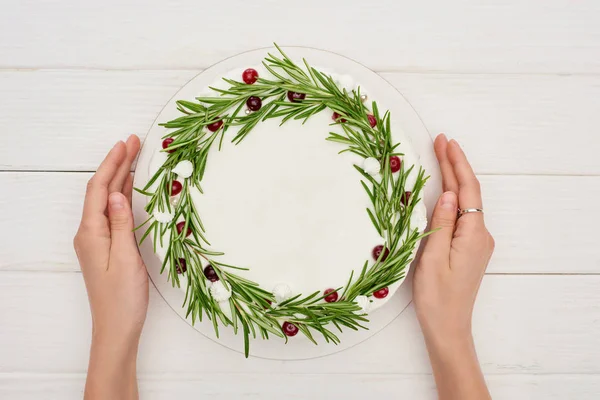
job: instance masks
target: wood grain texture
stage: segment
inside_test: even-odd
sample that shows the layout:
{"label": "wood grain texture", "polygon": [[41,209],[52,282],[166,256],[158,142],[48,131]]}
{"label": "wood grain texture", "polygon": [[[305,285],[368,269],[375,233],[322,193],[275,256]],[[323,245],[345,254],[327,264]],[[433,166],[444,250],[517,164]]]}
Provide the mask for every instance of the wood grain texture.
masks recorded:
{"label": "wood grain texture", "polygon": [[[475,312],[473,328],[481,364],[486,374],[600,374],[600,362],[600,276],[527,276],[489,275],[484,278]],[[412,305],[385,329],[369,340],[346,351],[322,358],[304,361],[275,361],[252,358],[244,361],[243,356],[205,338],[177,316],[152,287],[150,294],[150,309],[142,338],[138,368],[141,373],[221,373],[226,374],[253,373],[376,374],[428,374],[430,369],[422,338]],[[83,373],[86,369],[91,326],[84,283],[80,273],[0,272],[0,321],[11,321],[0,329],[1,354],[0,373],[20,372],[33,373]]]}
{"label": "wood grain texture", "polygon": [[[486,212],[486,221],[497,242],[496,252],[488,271],[495,273],[600,273],[600,253],[596,244],[597,222],[600,218],[600,212],[596,199],[600,198],[600,177],[504,176],[481,176]],[[0,197],[0,225],[11,228],[0,232],[0,238],[5,245],[0,247],[0,270],[75,271],[79,269],[72,247],[72,240],[80,220],[85,188],[91,173],[28,173],[6,172],[0,174],[0,187],[10,188],[13,195]]]}
{"label": "wood grain texture", "polygon": [[72,67],[89,68],[203,68],[226,57],[254,48],[268,46],[274,41],[284,45],[298,45],[324,48],[353,58],[376,70],[443,71],[479,72],[600,73],[600,5],[595,1],[539,0],[524,2],[517,0],[499,0],[480,2],[465,0],[450,2],[434,1],[380,0],[366,5],[361,2],[308,0],[297,2],[225,0],[215,3],[181,0],[176,2],[131,0],[109,0],[99,3],[52,0],[4,0],[0,20],[0,68]]}
{"label": "wood grain texture", "polygon": [[484,75],[384,74],[385,78],[397,88],[411,103],[432,135],[443,132],[457,139],[464,148],[476,172],[482,174],[559,174],[600,175],[600,163],[597,158],[600,148],[600,137],[596,134],[600,121],[600,76],[588,77],[562,76]]}
{"label": "wood grain texture", "polygon": [[[401,91],[414,107],[433,136],[440,132],[445,132],[463,144],[477,172],[481,174],[558,174],[599,175],[600,171],[597,155],[600,151],[600,136],[595,134],[600,123],[600,76],[558,76],[432,74],[387,73],[382,76]],[[0,125],[11,138],[11,146],[0,146],[0,170],[94,170],[114,143],[132,133],[144,136],[162,108],[175,92],[198,72],[192,71],[3,71],[0,75]]]}
{"label": "wood grain texture", "polygon": [[[192,393],[201,393],[207,397],[213,396],[221,400],[280,400],[333,399],[364,400],[366,394],[375,398],[432,400],[437,399],[433,378],[429,375],[383,374],[342,374],[325,376],[317,374],[270,374],[269,383],[260,384],[264,375],[251,373],[235,374],[208,374],[198,375],[181,373],[176,375],[164,374],[145,374],[139,377],[140,398],[146,400],[189,398]],[[555,400],[575,399],[582,400],[596,400],[600,389],[600,377],[596,375],[510,375],[492,375],[486,378],[494,400],[530,400],[534,399]],[[0,397],[15,400],[38,400],[43,392],[45,400],[60,400],[81,399],[86,375],[80,374],[0,374]]]}
{"label": "wood grain texture", "polygon": [[[182,85],[196,74],[192,71],[101,72],[69,71],[19,71],[15,72],[0,72],[0,123],[7,129],[3,132],[19,132],[13,136],[20,141],[11,150],[4,146],[0,153],[0,169],[31,170],[94,170],[112,144],[134,132],[143,137],[166,102]],[[145,94],[137,96],[133,93]]]}

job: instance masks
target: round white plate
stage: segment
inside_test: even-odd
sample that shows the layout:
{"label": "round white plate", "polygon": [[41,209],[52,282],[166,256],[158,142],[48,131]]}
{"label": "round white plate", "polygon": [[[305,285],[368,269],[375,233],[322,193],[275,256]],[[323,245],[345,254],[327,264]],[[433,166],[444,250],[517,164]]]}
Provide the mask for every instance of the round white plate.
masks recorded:
{"label": "round white plate", "polygon": [[[287,47],[283,49],[292,60],[299,61],[304,58],[312,65],[352,77],[369,96],[369,101],[376,100],[380,110],[391,110],[392,126],[401,129],[410,142],[430,178],[426,186],[424,196],[429,216],[440,193],[441,179],[430,136],[416,112],[402,95],[379,75],[351,59],[326,51],[302,47]],[[386,304],[369,314],[368,330],[353,331],[348,329],[339,335],[341,341],[340,345],[327,344],[322,339],[317,347],[301,335],[296,336],[286,344],[281,338],[273,337],[269,340],[255,339],[250,342],[250,356],[283,360],[315,358],[335,353],[351,347],[374,335],[393,321],[408,305],[412,298],[411,272],[407,279]],[[134,182],[135,187],[143,187],[150,178],[148,168],[153,153],[160,145],[166,130],[157,124],[179,117],[175,102],[181,99],[192,100],[201,93],[206,93],[206,88],[233,70],[260,64],[268,52],[277,53],[273,47],[251,51],[234,56],[212,66],[192,79],[170,99],[154,122],[147,136],[138,161]],[[185,294],[183,290],[173,287],[160,272],[161,262],[154,253],[151,240],[147,240],[139,247],[151,279],[159,292],[173,310],[191,325],[191,321],[185,318],[185,310],[182,306]],[[202,322],[197,322],[193,327],[207,337],[222,345],[239,352],[243,352],[243,335],[234,335],[231,327],[219,327],[220,337],[216,338],[212,323],[205,318]],[[148,218],[144,209],[148,198],[134,191],[133,204],[135,223],[139,224]],[[139,241],[144,230],[137,230],[136,234]]]}

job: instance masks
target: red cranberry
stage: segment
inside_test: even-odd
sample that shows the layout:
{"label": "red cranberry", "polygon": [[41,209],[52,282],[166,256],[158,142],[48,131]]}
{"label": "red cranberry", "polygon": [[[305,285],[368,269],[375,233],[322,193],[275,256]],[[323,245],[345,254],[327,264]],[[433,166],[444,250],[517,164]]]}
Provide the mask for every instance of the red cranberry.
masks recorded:
{"label": "red cranberry", "polygon": [[176,263],[176,272],[179,274],[181,274],[187,271],[187,267],[186,260],[183,258],[179,258],[177,262]]}
{"label": "red cranberry", "polygon": [[[162,143],[162,147],[163,149],[167,149],[168,146],[174,142],[174,139],[169,137],[169,138],[164,139]],[[169,150],[168,153],[172,153],[176,150]]]}
{"label": "red cranberry", "polygon": [[395,156],[391,156],[389,159],[390,168],[392,173],[394,173],[398,172],[401,168],[401,161],[399,157]]}
{"label": "red cranberry", "polygon": [[174,196],[175,196],[181,192],[183,187],[180,181],[174,180],[171,185],[171,195]]}
{"label": "red cranberry", "polygon": [[[185,221],[182,221],[176,224],[176,228],[179,236],[180,236],[185,226]],[[186,237],[190,235],[191,235],[192,231],[190,227],[188,226],[187,230]]]}
{"label": "red cranberry", "polygon": [[219,278],[216,272],[212,266],[210,265],[209,265],[205,267],[203,272],[204,272],[205,277],[212,282],[218,281],[220,279]]}
{"label": "red cranberry", "polygon": [[368,114],[368,119],[370,126],[374,128],[377,124],[377,121],[374,115],[370,114]]}
{"label": "red cranberry", "polygon": [[338,293],[333,288],[329,288],[324,291],[325,296],[324,299],[327,303],[336,302],[338,299]]}
{"label": "red cranberry", "polygon": [[306,95],[307,94],[302,93],[298,93],[290,91],[288,91],[287,95],[288,99],[292,102],[299,102],[305,99]]}
{"label": "red cranberry", "polygon": [[377,261],[379,258],[382,252],[384,252],[383,256],[382,256],[380,261],[385,261],[389,255],[389,249],[385,248],[385,250],[383,245],[379,245],[375,247],[374,247],[372,251],[372,257]]}
{"label": "red cranberry", "polygon": [[299,329],[297,326],[291,323],[286,321],[285,323],[284,321],[282,328],[286,336],[291,337],[295,336],[298,333]]}
{"label": "red cranberry", "polygon": [[406,191],[402,197],[401,195],[401,201],[404,206],[408,205],[410,198],[412,193],[410,191]]}
{"label": "red cranberry", "polygon": [[243,72],[242,77],[243,81],[247,84],[254,84],[257,80],[259,76],[258,72],[255,69],[249,68]]}
{"label": "red cranberry", "polygon": [[382,299],[386,297],[389,293],[389,289],[388,287],[384,287],[384,288],[378,290],[373,293],[373,295],[375,298]]}
{"label": "red cranberry", "polygon": [[332,118],[335,122],[339,122],[344,123],[348,121],[344,118],[341,118],[341,115],[336,112],[334,112],[332,116]]}
{"label": "red cranberry", "polygon": [[221,128],[223,124],[223,120],[219,120],[217,121],[207,125],[207,129],[211,131],[211,132],[215,132]]}
{"label": "red cranberry", "polygon": [[247,99],[246,106],[252,111],[258,111],[262,106],[262,102],[260,98],[255,96],[252,96]]}

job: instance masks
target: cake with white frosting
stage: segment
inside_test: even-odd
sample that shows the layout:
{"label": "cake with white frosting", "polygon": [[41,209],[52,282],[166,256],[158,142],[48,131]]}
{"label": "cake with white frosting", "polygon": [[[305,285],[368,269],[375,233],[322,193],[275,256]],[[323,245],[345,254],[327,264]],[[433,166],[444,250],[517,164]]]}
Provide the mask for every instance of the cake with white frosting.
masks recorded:
{"label": "cake with white frosting", "polygon": [[142,178],[138,193],[146,197],[140,242],[148,238],[160,262],[152,259],[154,278],[170,282],[169,299],[183,299],[181,315],[193,323],[208,317],[218,338],[220,325],[231,327],[233,335],[242,332],[246,357],[251,339],[277,336],[286,340],[300,334],[317,345],[319,337],[326,342],[341,343],[338,331],[367,329],[371,313],[389,301],[405,279],[427,224],[423,190],[427,178],[416,154],[397,120],[350,77],[312,68],[304,61],[300,66],[278,48],[281,58],[268,53],[261,66],[231,71],[212,85],[196,85],[175,102],[176,110],[161,113],[169,117],[155,128],[162,141],[152,148],[146,179]]}
{"label": "cake with white frosting", "polygon": [[[344,286],[352,271],[359,273],[365,259],[373,260],[373,254],[382,243],[382,239],[373,226],[365,210],[370,204],[352,165],[359,165],[368,173],[376,176],[381,166],[376,159],[365,159],[350,153],[338,154],[341,145],[323,140],[329,131],[343,131],[339,126],[331,126],[331,114],[325,112],[312,116],[306,123],[292,122],[280,126],[280,121],[269,120],[257,125],[240,146],[223,140],[221,151],[213,145],[202,182],[203,193],[192,187],[195,208],[202,214],[204,225],[216,250],[223,252],[227,263],[249,269],[240,274],[272,292],[278,303],[297,294],[306,294]],[[401,162],[414,167],[406,182],[408,190],[413,186],[420,166],[418,156],[399,127],[393,130],[393,140],[400,143]],[[386,303],[404,281],[400,280],[386,289],[382,296],[361,296],[355,299],[365,313],[371,312]],[[427,224],[425,203],[421,200],[415,207],[411,216],[411,225],[423,232]],[[151,177],[167,159],[168,153],[158,146],[148,170]],[[192,166],[189,161],[182,161],[172,171],[184,179],[192,174]],[[350,90],[358,86],[349,76],[339,76],[338,81]],[[222,302],[229,297],[221,284],[212,290]],[[162,243],[157,243],[157,255],[163,259],[169,238],[165,237]],[[181,274],[181,289],[186,291],[185,274]],[[241,73],[236,69],[228,75],[235,80]],[[165,220],[163,213],[156,211],[155,218]],[[178,195],[171,197],[172,204],[177,204]],[[215,82],[215,87],[224,87],[223,82]]]}

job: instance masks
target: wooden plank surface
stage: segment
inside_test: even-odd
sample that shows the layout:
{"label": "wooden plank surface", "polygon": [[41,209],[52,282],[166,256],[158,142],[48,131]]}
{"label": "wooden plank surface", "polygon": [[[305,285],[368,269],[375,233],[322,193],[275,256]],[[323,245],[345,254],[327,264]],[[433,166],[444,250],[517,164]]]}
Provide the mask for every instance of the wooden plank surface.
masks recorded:
{"label": "wooden plank surface", "polygon": [[[477,172],[481,174],[558,174],[599,175],[600,167],[597,156],[600,152],[600,136],[595,134],[600,123],[600,76],[429,74],[385,73],[383,77],[400,90],[414,107],[433,136],[440,132],[445,132],[463,144]],[[107,151],[117,141],[134,132],[143,137],[164,105],[198,71],[0,71],[0,125],[10,141],[10,145],[0,147],[0,170],[28,170],[87,171],[94,170]]]}
{"label": "wooden plank surface", "polygon": [[[484,278],[474,317],[474,333],[481,364],[486,374],[600,374],[600,276],[535,276],[489,275]],[[189,326],[175,314],[152,286],[149,313],[142,339],[138,367],[140,373],[257,373],[374,374],[430,374],[430,367],[412,305],[385,329],[369,340],[345,351],[323,358],[304,361],[276,361],[252,358],[244,361],[243,356],[207,339]],[[16,372],[33,373],[83,373],[86,369],[91,326],[84,283],[80,273],[0,272],[0,320],[4,321],[0,333],[1,352],[0,373]]]}
{"label": "wooden plank surface", "polygon": [[465,0],[451,2],[435,1],[381,0],[369,3],[340,0],[305,0],[301,2],[222,0],[217,3],[188,0],[171,1],[109,0],[98,3],[52,0],[4,0],[0,17],[0,67],[7,68],[162,68],[204,68],[222,59],[246,50],[270,45],[274,40],[283,45],[299,45],[323,48],[346,55],[378,70],[441,71],[477,72],[600,73],[600,4],[594,1],[538,0],[524,2],[519,0],[499,0],[480,2]]}
{"label": "wooden plank surface", "polygon": [[[144,374],[139,377],[140,399],[149,400],[188,398],[191,393],[203,393],[206,397],[213,396],[221,400],[253,399],[274,400],[338,399],[340,395],[349,400],[363,400],[366,392],[375,398],[432,400],[437,398],[433,378],[429,375],[387,374],[340,374],[323,376],[319,374],[270,374],[270,381],[259,385],[263,378],[262,374],[218,374],[210,373],[199,375],[183,374]],[[487,379],[494,400],[529,400],[533,399],[556,400],[574,399],[581,400],[596,400],[600,389],[600,379],[595,375],[552,374],[548,375],[491,375]],[[44,393],[44,400],[59,400],[82,399],[85,378],[84,374],[0,374],[0,397],[15,400],[39,400],[39,393]]]}
{"label": "wooden plank surface", "polygon": [[[496,251],[488,272],[501,273],[600,273],[600,253],[596,244],[597,223],[600,219],[600,211],[596,199],[600,198],[600,177],[554,176],[490,176],[480,176],[483,187],[486,219],[497,243]],[[9,196],[0,197],[0,225],[10,227],[10,234],[3,238],[5,245],[0,247],[0,270],[75,271],[79,269],[72,247],[72,239],[79,223],[86,184],[92,173],[31,173],[5,172],[0,174],[0,187],[10,188]]]}

